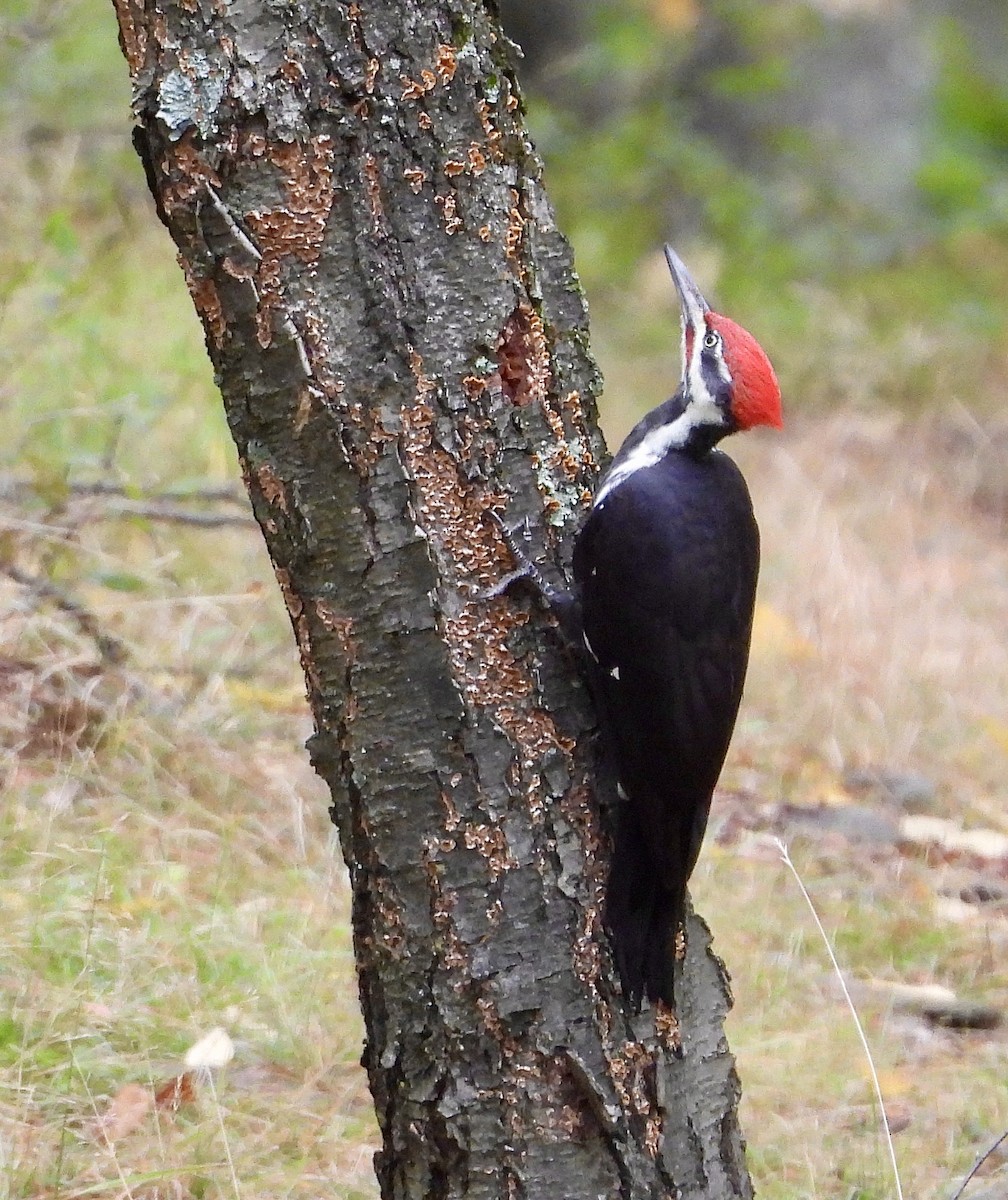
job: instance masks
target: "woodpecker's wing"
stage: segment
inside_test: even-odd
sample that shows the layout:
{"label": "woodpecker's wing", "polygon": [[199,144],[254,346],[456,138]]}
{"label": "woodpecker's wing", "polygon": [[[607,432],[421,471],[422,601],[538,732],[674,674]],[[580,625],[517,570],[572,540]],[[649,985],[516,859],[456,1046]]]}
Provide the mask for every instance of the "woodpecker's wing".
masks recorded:
{"label": "woodpecker's wing", "polygon": [[699,460],[673,453],[612,491],[588,518],[575,552],[574,569],[580,595],[586,645],[592,658],[593,689],[607,746],[654,870],[670,890],[682,890],[696,861],[707,820],[711,796],[728,748],[741,697],[748,656],[759,554],[758,533],[744,479],[730,459],[718,452]]}

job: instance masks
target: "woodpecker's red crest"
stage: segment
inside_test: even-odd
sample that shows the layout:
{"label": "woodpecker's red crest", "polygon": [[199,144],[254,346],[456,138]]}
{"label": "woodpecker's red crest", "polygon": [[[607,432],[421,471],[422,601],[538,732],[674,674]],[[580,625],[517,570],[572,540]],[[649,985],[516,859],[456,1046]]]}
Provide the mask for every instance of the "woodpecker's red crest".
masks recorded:
{"label": "woodpecker's red crest", "polygon": [[686,404],[698,406],[698,419],[714,420],[719,411],[724,419],[730,418],[736,430],[746,430],[761,424],[779,428],[783,425],[779,384],[769,359],[753,336],[731,319],[713,312],[672,247],[665,245],[665,254],[681,301],[683,336],[683,388]]}

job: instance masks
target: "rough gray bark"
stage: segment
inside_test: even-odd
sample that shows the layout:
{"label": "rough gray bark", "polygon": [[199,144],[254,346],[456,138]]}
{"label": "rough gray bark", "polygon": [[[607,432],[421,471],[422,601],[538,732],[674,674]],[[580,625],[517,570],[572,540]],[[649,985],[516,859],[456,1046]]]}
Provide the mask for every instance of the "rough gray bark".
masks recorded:
{"label": "rough gray bark", "polygon": [[352,882],[354,935],[367,1037],[364,1057],[384,1142],[376,1164],[383,1197],[751,1196],[736,1115],[738,1083],[722,1032],[728,984],[703,924],[693,919],[682,996],[682,1057],[674,1055],[675,1022],[650,1010],[633,1020],[622,1008],[599,917],[608,850],[591,784],[591,719],[585,695],[550,620],[534,606],[480,596],[511,565],[486,509],[532,520],[540,553],[561,564],[605,451],[595,421],[596,373],[587,351],[586,315],[566,244],[557,231],[523,122],[509,49],[491,12],[471,0],[289,0],[116,0],[122,43],[134,82],[138,148],[202,321],[251,498],[294,626],[316,724],[311,759],[328,784]]}

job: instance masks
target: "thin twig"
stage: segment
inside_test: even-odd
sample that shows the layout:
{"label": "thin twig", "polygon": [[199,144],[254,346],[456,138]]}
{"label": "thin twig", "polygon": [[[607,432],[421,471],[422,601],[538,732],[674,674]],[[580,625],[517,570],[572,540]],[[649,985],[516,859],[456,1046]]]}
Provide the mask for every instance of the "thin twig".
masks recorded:
{"label": "thin twig", "polygon": [[[162,502],[187,502],[213,504],[229,504],[242,507],[248,504],[247,494],[239,487],[228,485],[195,489],[171,488],[150,492],[100,480],[90,481],[71,480],[66,483],[67,490],[73,494],[118,496],[155,503]],[[14,479],[9,481],[22,487],[26,486],[26,481]]]}
{"label": "thin twig", "polygon": [[991,1156],[1008,1138],[1008,1131],[1006,1129],[977,1161],[953,1196],[950,1200],[959,1200],[968,1185],[983,1165]]}
{"label": "thin twig", "polygon": [[[103,480],[67,480],[60,482],[59,487],[67,494],[74,497],[102,496],[119,497],[139,502],[162,503],[224,504],[239,507],[248,507],[248,495],[239,487],[228,485],[195,489],[171,488],[149,491]],[[26,493],[35,493],[39,485],[30,475],[4,474],[0,476],[0,498],[13,502],[21,501]]]}
{"label": "thin twig", "polygon": [[101,519],[110,519],[121,516],[134,516],[146,519],[201,528],[241,527],[246,528],[255,528],[254,518],[249,514],[193,512],[175,505],[151,503],[123,498],[115,498],[105,511],[98,514]]}
{"label": "thin twig", "polygon": [[[177,490],[138,495],[122,486],[98,481],[88,483],[76,482],[65,484],[67,496],[61,507],[66,511],[70,502],[85,502],[89,499],[102,499],[103,507],[89,509],[88,519],[108,520],[124,516],[136,516],[151,520],[211,529],[226,527],[253,527],[255,522],[248,510],[248,497],[234,489],[219,489],[193,493]],[[13,502],[18,501],[33,486],[30,480],[9,477],[0,480],[0,498]],[[184,506],[186,502],[204,503],[216,505],[226,504],[244,510],[240,512],[201,511]]]}
{"label": "thin twig", "polygon": [[[214,208],[226,224],[232,235],[245,251],[251,255],[256,262],[262,262],[263,255],[228,207],[210,184],[206,182],[205,187]],[[282,327],[294,343],[305,378],[309,379],[313,378],[313,371],[304,338],[297,326],[289,309],[280,308]],[[259,292],[254,280],[249,280],[258,307],[259,301]]]}
{"label": "thin twig", "polygon": [[36,599],[47,600],[68,616],[75,623],[82,633],[94,642],[103,660],[112,665],[120,665],[126,661],[129,655],[125,644],[113,635],[104,632],[95,616],[75,599],[44,577],[32,574],[11,563],[3,563],[0,568],[12,581],[29,591]]}
{"label": "thin twig", "polygon": [[855,1006],[831,943],[812,900],[801,878],[790,857],[787,846],[780,838],[776,840],[782,860],[791,872],[808,906],[820,935],[824,943],[852,1017],[867,1060],[882,1119],[882,1123],[893,1172],[897,1198],[903,1200],[902,1188],[892,1135],[879,1080],[869,1045]]}

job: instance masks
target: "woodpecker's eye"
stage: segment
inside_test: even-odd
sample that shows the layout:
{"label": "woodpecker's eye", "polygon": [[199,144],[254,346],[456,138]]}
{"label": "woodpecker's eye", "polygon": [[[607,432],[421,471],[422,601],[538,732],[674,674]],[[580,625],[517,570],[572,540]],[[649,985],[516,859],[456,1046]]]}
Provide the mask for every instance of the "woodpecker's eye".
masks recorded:
{"label": "woodpecker's eye", "polygon": [[708,331],[703,342],[704,346],[708,348],[715,348],[720,342],[720,337],[715,331]]}

